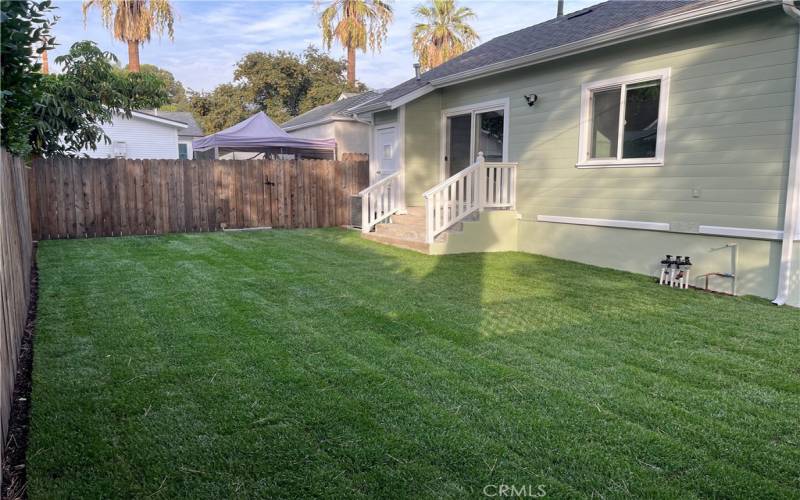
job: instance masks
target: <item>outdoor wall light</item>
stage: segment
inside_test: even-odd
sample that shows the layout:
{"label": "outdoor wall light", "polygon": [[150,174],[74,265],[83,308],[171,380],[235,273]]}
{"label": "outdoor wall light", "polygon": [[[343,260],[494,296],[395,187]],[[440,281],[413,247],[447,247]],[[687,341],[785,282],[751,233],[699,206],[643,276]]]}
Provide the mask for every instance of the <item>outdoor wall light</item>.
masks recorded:
{"label": "outdoor wall light", "polygon": [[533,93],[531,94],[524,95],[524,97],[529,107],[532,107],[538,100],[538,95]]}

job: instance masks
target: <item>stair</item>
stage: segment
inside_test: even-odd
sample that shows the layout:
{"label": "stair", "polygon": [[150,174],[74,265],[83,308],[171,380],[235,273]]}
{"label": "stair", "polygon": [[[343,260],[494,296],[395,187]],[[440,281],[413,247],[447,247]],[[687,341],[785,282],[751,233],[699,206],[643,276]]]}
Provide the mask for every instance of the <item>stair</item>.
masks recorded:
{"label": "stair", "polygon": [[[396,214],[390,217],[390,222],[377,224],[373,233],[361,233],[365,239],[429,254],[430,246],[425,240],[426,232],[425,207],[408,207],[406,214]],[[442,233],[436,237],[435,242],[446,242],[449,231],[460,231],[462,227],[461,223],[454,225],[450,230]]]}

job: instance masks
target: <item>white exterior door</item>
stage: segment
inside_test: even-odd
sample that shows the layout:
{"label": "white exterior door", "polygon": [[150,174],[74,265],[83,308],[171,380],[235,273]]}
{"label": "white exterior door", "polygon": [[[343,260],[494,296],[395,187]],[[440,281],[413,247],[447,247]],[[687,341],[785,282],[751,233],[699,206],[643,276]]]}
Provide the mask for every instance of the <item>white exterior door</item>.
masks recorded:
{"label": "white exterior door", "polygon": [[382,127],[376,129],[375,138],[375,148],[376,162],[375,181],[379,180],[394,173],[398,170],[399,163],[397,157],[397,135],[396,128],[393,124],[392,126]]}

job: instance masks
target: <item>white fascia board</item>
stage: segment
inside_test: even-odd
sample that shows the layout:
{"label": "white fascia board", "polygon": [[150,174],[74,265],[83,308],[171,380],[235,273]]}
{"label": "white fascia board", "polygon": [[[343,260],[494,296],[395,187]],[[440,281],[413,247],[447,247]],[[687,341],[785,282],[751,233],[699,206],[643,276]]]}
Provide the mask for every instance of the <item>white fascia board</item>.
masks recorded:
{"label": "white fascia board", "polygon": [[[149,114],[136,111],[133,111],[131,116],[141,119],[176,127],[182,129],[188,128],[188,124],[174,120],[164,118]],[[124,114],[120,116],[124,118]]]}
{"label": "white fascia board", "polygon": [[307,128],[314,126],[321,125],[333,122],[340,121],[359,121],[354,118],[338,116],[334,117],[328,117],[318,120],[292,126],[282,127],[283,130],[287,132]]}
{"label": "white fascia board", "polygon": [[704,225],[700,225],[697,231],[701,234],[723,236],[728,236],[754,239],[779,240],[783,239],[783,231],[779,230],[770,230],[749,228],[731,227]]}
{"label": "white fascia board", "polygon": [[435,87],[429,84],[428,84],[398,98],[389,102],[389,109],[395,109],[421,97],[435,90]]}
{"label": "white fascia board", "polygon": [[659,33],[769,7],[773,7],[777,5],[767,0],[728,0],[715,2],[703,7],[651,20],[644,21],[593,37],[512,59],[431,80],[430,84],[434,87],[439,87],[451,85],[498,73],[545,62],[560,58]]}
{"label": "white fascia board", "polygon": [[632,229],[638,229],[660,231],[670,231],[670,223],[639,221],[590,218],[547,215],[537,215],[537,221],[542,222],[558,223],[619,228]]}

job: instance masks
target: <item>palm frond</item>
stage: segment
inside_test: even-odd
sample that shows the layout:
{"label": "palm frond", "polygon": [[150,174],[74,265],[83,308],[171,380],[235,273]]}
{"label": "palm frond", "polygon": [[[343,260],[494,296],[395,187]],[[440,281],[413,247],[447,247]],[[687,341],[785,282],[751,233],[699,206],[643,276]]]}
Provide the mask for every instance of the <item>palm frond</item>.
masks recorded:
{"label": "palm frond", "polygon": [[467,22],[477,18],[473,10],[467,7],[457,7],[454,0],[432,0],[426,5],[418,5],[412,12],[422,21],[414,25],[412,33],[412,48],[423,70],[429,70],[457,56],[474,47],[480,38],[476,30]]}

